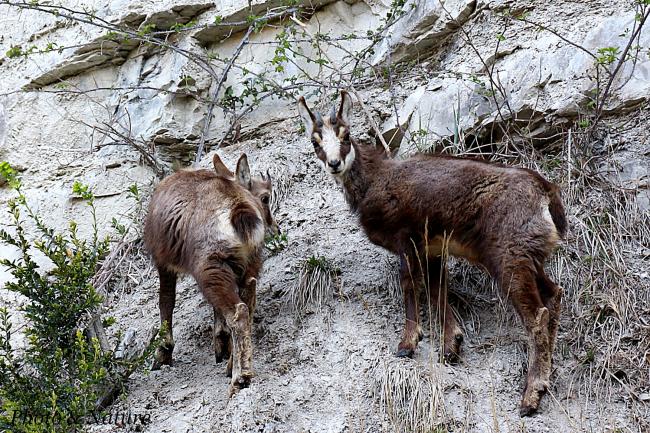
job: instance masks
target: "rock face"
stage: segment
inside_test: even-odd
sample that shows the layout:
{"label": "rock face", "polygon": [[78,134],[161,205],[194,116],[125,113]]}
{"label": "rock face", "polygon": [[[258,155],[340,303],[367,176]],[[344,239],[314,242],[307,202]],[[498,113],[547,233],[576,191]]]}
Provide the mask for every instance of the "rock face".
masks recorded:
{"label": "rock face", "polygon": [[426,58],[445,42],[447,36],[451,34],[467,21],[476,8],[477,0],[457,0],[440,2],[436,1],[412,1],[405,3],[405,14],[387,33],[386,37],[378,49],[374,62],[378,63],[390,61],[396,62],[418,58]]}
{"label": "rock face", "polygon": [[[396,270],[385,252],[371,246],[360,231],[337,186],[322,174],[301,131],[293,99],[301,93],[325,113],[339,89],[354,85],[398,158],[433,149],[514,158],[517,152],[497,146],[505,141],[530,157],[551,149],[549,158],[518,159],[561,185],[572,205],[567,205],[575,231],[598,224],[589,218],[608,214],[601,202],[583,206],[576,197],[586,187],[585,203],[605,190],[574,180],[589,168],[602,175],[609,189],[621,191],[624,224],[647,215],[650,206],[647,104],[650,93],[650,25],[642,29],[617,74],[609,81],[638,23],[634,8],[616,0],[536,2],[527,0],[317,0],[115,1],[71,0],[55,15],[47,4],[21,11],[0,3],[0,16],[8,17],[0,37],[0,158],[20,167],[25,193],[36,211],[47,214],[49,223],[58,228],[89,215],[69,193],[75,179],[91,185],[97,195],[99,226],[109,233],[111,218],[138,210],[127,192],[134,183],[148,195],[160,174],[191,165],[203,137],[208,149],[200,165],[208,168],[215,144],[230,167],[246,151],[255,170],[271,170],[280,204],[277,217],[289,239],[286,250],[269,259],[260,285],[255,357],[258,375],[252,387],[227,400],[221,366],[214,367],[209,341],[211,311],[188,279],[179,284],[177,367],[134,378],[128,402],[137,409],[150,408],[154,420],[144,431],[302,432],[399,431],[389,409],[377,409],[377,373],[397,344],[401,306],[385,289],[394,285]],[[462,266],[450,286],[474,307],[460,307],[470,344],[462,366],[436,366],[436,324],[407,370],[414,377],[424,374],[443,389],[440,431],[462,425],[472,432],[507,431],[524,423],[525,431],[648,431],[635,405],[575,397],[574,376],[591,362],[567,353],[577,347],[588,354],[597,329],[610,321],[625,322],[609,310],[647,322],[647,307],[607,308],[611,299],[627,299],[627,294],[582,292],[602,280],[634,279],[639,306],[650,291],[647,273],[647,244],[642,242],[643,226],[610,231],[637,243],[594,253],[582,245],[587,236],[571,238],[551,271],[558,281],[580,281],[580,290],[565,289],[567,307],[575,317],[596,318],[586,326],[563,322],[557,386],[551,390],[562,399],[543,407],[543,417],[520,421],[516,414],[524,340],[508,324],[517,322],[494,300],[488,284]],[[332,257],[341,271],[340,285],[325,312],[309,311],[300,326],[288,315],[283,294],[295,280],[294,264],[308,256]],[[157,321],[157,282],[148,261],[125,273],[139,277],[137,286],[114,291],[109,302],[121,328],[147,329]],[[576,150],[607,88],[603,117],[617,125]],[[627,261],[629,269],[614,278],[586,275],[588,267],[611,254]],[[356,108],[353,133],[365,143],[377,140],[363,112]],[[0,307],[24,302],[0,288]],[[0,186],[0,204],[14,196],[6,186]],[[13,258],[16,252],[0,245],[0,256]],[[628,353],[649,353],[638,345]],[[576,343],[571,334],[587,336]],[[257,26],[244,41],[249,25]],[[647,359],[634,362],[647,368]],[[641,325],[631,332],[647,332]]]}
{"label": "rock face", "polygon": [[[431,80],[411,94],[397,114],[402,119],[410,118],[409,131],[413,133],[424,129],[435,140],[452,137],[457,130],[472,132],[493,129],[494,124],[513,119],[526,125],[522,138],[534,141],[543,141],[557,132],[557,125],[588,115],[590,102],[595,103],[598,91],[603,92],[607,82],[607,76],[598,83],[596,70],[598,49],[607,48],[622,54],[627,42],[626,38],[634,29],[634,14],[605,18],[584,35],[582,39],[573,38],[578,47],[568,44],[559,37],[552,34],[541,35],[527,43],[505,39],[501,47],[493,48],[493,54],[479,46],[475,47],[481,58],[465,71],[471,77],[459,77],[454,73]],[[647,100],[650,95],[649,56],[639,52],[633,61],[625,63],[610,86],[612,94],[603,110],[611,113],[622,112]],[[650,45],[650,28],[645,27],[639,36],[640,46]],[[395,126],[395,115],[384,124],[385,131]],[[479,77],[486,67],[491,71],[492,78]],[[601,70],[600,75],[613,72],[615,64]],[[591,18],[584,18],[585,23]]]}

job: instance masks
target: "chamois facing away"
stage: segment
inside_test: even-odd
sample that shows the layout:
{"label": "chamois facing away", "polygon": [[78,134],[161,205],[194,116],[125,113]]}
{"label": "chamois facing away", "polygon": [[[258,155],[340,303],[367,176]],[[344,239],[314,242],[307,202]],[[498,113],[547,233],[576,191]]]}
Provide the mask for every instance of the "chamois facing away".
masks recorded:
{"label": "chamois facing away", "polygon": [[544,263],[568,228],[558,188],[534,171],[444,155],[421,154],[405,160],[388,159],[384,152],[370,146],[360,146],[350,135],[351,96],[342,90],[340,107],[325,118],[309,109],[303,97],[299,99],[298,108],[317,157],[325,168],[343,188],[347,202],[356,214],[369,240],[398,255],[400,259],[400,277],[407,320],[396,355],[400,357],[412,356],[422,335],[419,319],[417,288],[419,282],[428,282],[429,298],[443,328],[444,359],[454,363],[459,357],[463,334],[447,301],[446,285],[447,271],[441,257],[445,246],[449,253],[485,267],[514,306],[528,334],[528,372],[520,408],[521,416],[533,414],[549,385],[553,348],[558,329],[562,290],[544,274]]}
{"label": "chamois facing away", "polygon": [[145,223],[144,237],[146,247],[152,256],[159,274],[160,284],[159,303],[161,323],[166,325],[167,331],[155,355],[154,368],[159,368],[161,364],[171,365],[173,348],[172,318],[175,301],[177,275],[182,272],[191,274],[214,311],[214,327],[213,342],[217,364],[229,355],[226,373],[232,377],[230,395],[240,388],[248,386],[253,375],[251,329],[256,300],[256,283],[262,264],[261,253],[265,232],[278,233],[278,227],[271,214],[269,205],[272,189],[270,176],[252,177],[245,153],[240,157],[234,175],[215,154],[213,159],[214,171],[205,169],[180,171],[164,179],[157,187],[151,200]]}

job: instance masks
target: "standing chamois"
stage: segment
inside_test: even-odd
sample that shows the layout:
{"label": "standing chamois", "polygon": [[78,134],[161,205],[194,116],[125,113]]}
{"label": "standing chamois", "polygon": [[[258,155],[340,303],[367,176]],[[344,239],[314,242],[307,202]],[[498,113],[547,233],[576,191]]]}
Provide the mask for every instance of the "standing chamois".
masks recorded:
{"label": "standing chamois", "polygon": [[357,215],[370,241],[398,255],[400,259],[400,277],[406,313],[406,321],[397,356],[411,358],[422,335],[419,319],[417,288],[420,282],[427,282],[432,308],[437,310],[444,336],[442,342],[445,360],[457,362],[463,337],[447,298],[446,267],[441,258],[444,249],[454,256],[462,257],[485,268],[498,284],[515,308],[527,332],[529,341],[528,373],[520,408],[521,416],[533,414],[549,385],[553,349],[558,329],[562,291],[544,272],[544,263],[568,228],[558,188],[534,171],[444,155],[418,155],[402,161],[387,158],[384,152],[370,146],[360,146],[349,134],[352,100],[347,92],[341,91],[341,105],[325,118],[309,109],[303,97],[299,98],[298,109],[317,156],[324,168],[343,188],[347,202]]}
{"label": "standing chamois", "polygon": [[174,345],[172,330],[172,318],[175,301],[177,276],[180,272],[191,274],[214,311],[214,350],[217,363],[229,355],[227,374],[232,377],[230,393],[249,385],[253,374],[251,363],[252,353],[251,328],[256,299],[256,281],[262,265],[261,252],[266,231],[277,233],[278,229],[269,208],[272,187],[270,176],[251,177],[246,155],[240,157],[234,175],[215,154],[213,159],[214,171],[205,169],[180,171],[163,180],[156,189],[151,200],[145,223],[144,237],[146,247],[153,257],[160,279],[159,303],[161,323],[166,329],[163,340],[156,353],[154,368],[159,368],[161,364],[171,365]]}

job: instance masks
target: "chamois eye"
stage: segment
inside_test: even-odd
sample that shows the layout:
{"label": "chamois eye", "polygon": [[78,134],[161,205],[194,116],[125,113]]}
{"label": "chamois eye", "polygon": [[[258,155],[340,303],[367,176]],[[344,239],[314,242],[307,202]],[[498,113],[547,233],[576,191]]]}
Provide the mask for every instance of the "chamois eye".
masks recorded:
{"label": "chamois eye", "polygon": [[269,196],[267,195],[261,197],[261,202],[266,205],[270,204],[269,203]]}
{"label": "chamois eye", "polygon": [[316,139],[313,139],[311,140],[313,145],[316,149],[320,147],[320,145]]}

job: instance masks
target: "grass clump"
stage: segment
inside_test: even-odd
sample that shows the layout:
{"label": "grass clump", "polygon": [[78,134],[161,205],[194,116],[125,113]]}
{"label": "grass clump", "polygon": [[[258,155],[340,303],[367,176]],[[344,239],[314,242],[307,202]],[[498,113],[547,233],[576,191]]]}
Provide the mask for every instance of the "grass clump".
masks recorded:
{"label": "grass clump", "polygon": [[396,433],[427,433],[447,431],[444,424],[445,418],[444,395],[440,380],[433,365],[428,368],[417,362],[406,362],[388,357],[377,363],[372,372],[374,377],[374,393],[379,403],[380,410],[386,415]]}
{"label": "grass clump", "polygon": [[289,301],[294,311],[300,314],[304,313],[310,308],[314,308],[319,311],[325,303],[333,296],[335,283],[340,270],[333,261],[323,256],[312,256],[298,263],[298,277],[289,290]]}

